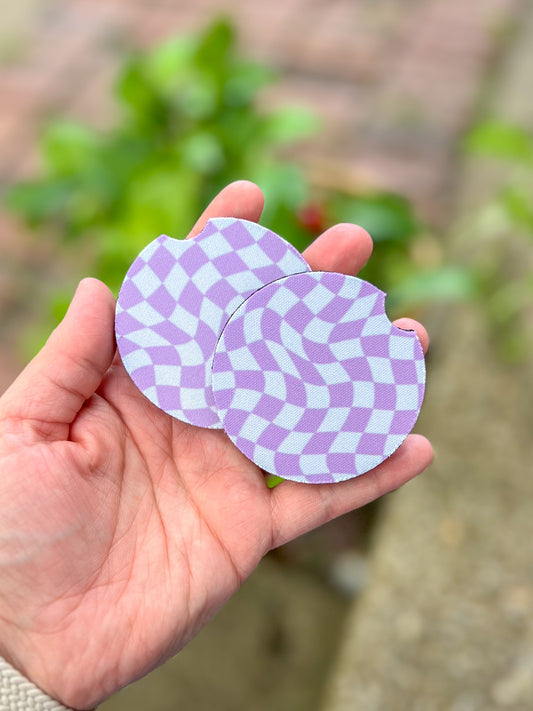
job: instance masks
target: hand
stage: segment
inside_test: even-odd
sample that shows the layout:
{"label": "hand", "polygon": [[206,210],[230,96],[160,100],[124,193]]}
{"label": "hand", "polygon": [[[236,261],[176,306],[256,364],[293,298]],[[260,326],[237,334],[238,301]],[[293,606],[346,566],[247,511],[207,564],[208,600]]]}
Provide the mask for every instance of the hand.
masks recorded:
{"label": "hand", "polygon": [[[368,503],[411,479],[431,462],[431,446],[422,436],[411,435],[390,459],[357,479],[334,485],[304,485],[287,481],[272,490],[265,485],[264,473],[240,453],[222,431],[200,429],[175,420],[151,404],[133,384],[114,351],[114,299],[103,283],[89,278],[81,282],[66,316],[42,350],[0,400],[0,654],[49,694],[72,708],[88,709],[177,653],[238,588],[268,551],[341,514]],[[364,230],[352,225],[339,225],[327,231],[310,246],[305,255],[311,267],[355,274],[370,256],[372,242]],[[243,181],[229,186],[215,199],[192,232],[198,233],[210,217],[228,215],[257,221],[262,209],[263,196],[255,185]],[[405,321],[402,326],[416,329],[425,348],[428,336],[420,325]]]}

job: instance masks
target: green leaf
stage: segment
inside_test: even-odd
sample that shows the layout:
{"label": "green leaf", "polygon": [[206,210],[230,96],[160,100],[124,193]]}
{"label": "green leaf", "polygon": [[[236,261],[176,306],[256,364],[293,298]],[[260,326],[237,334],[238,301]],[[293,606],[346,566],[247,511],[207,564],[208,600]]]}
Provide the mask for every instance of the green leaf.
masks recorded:
{"label": "green leaf", "polygon": [[194,56],[195,63],[198,67],[208,71],[218,73],[226,66],[229,59],[235,46],[236,39],[234,27],[228,19],[222,18],[214,21],[199,38],[199,44]]}
{"label": "green leaf", "polygon": [[214,80],[210,77],[193,74],[176,90],[176,94],[173,100],[184,116],[197,121],[204,120],[216,114],[220,93],[219,88]]}
{"label": "green leaf", "polygon": [[516,226],[526,228],[533,236],[533,201],[531,191],[520,186],[514,186],[503,191],[501,198],[508,215]]}
{"label": "green leaf", "polygon": [[248,104],[253,101],[260,89],[270,84],[274,81],[276,75],[273,69],[261,64],[249,62],[244,62],[234,67],[225,84],[223,92],[223,96],[225,105],[231,107],[239,107]]}
{"label": "green leaf", "polygon": [[470,152],[481,155],[530,165],[533,161],[533,136],[521,127],[496,121],[488,121],[479,125],[471,131],[466,141],[466,147]]}
{"label": "green leaf", "polygon": [[146,244],[163,232],[174,237],[183,237],[195,222],[199,208],[198,191],[202,180],[198,174],[184,166],[165,166],[161,165],[133,177],[128,188],[128,195],[124,202],[120,230],[129,240],[141,245]]}
{"label": "green leaf", "polygon": [[174,88],[184,74],[190,73],[192,59],[196,44],[194,37],[188,36],[182,36],[177,38],[172,38],[150,52],[144,60],[145,74],[149,82],[162,92],[167,93]]}
{"label": "green leaf", "polygon": [[140,55],[135,54],[126,62],[115,84],[115,94],[123,103],[140,113],[147,107],[151,105],[154,99],[154,91],[146,79],[145,69]]}
{"label": "green leaf", "polygon": [[203,175],[208,175],[222,169],[225,164],[225,159],[223,150],[216,136],[211,133],[205,132],[198,132],[193,134],[183,141],[181,148],[181,155],[185,165],[195,171]]}
{"label": "green leaf", "polygon": [[263,218],[267,224],[270,215],[278,210],[279,206],[283,205],[295,211],[299,209],[306,201],[308,193],[308,187],[302,171],[297,166],[268,161],[256,165],[255,170],[249,177],[261,187],[265,195],[265,209],[263,213]]}
{"label": "green leaf", "polygon": [[424,304],[439,302],[460,301],[470,299],[477,295],[478,291],[477,281],[472,271],[458,266],[443,266],[435,269],[413,273],[398,285],[390,290],[389,297],[397,304]]}
{"label": "green leaf", "polygon": [[268,474],[265,478],[265,482],[268,488],[270,489],[274,488],[280,484],[284,481],[284,479],[276,475],[272,474]]}
{"label": "green leaf", "polygon": [[303,108],[295,107],[289,107],[280,109],[267,117],[265,125],[265,139],[273,144],[283,144],[290,143],[308,138],[314,135],[319,131],[321,124],[318,118],[311,112]]}
{"label": "green leaf", "polygon": [[53,297],[51,303],[51,307],[50,311],[55,324],[58,324],[64,317],[72,299],[72,291],[69,289],[60,289]]}
{"label": "green leaf", "polygon": [[31,225],[36,226],[58,215],[67,204],[70,194],[70,189],[64,181],[35,181],[22,183],[8,188],[4,198],[4,204],[7,209],[20,215]]}
{"label": "green leaf", "polygon": [[99,147],[99,142],[95,133],[83,125],[68,121],[57,121],[48,127],[44,134],[42,144],[43,157],[47,165],[54,175],[63,176],[70,176],[86,172],[93,163]]}
{"label": "green leaf", "polygon": [[371,195],[361,196],[341,195],[333,197],[328,212],[332,223],[343,222],[355,223],[366,229],[371,235],[375,242],[404,242],[411,238],[419,229],[419,225],[415,217],[410,203],[404,198],[396,195],[385,193],[380,193]]}

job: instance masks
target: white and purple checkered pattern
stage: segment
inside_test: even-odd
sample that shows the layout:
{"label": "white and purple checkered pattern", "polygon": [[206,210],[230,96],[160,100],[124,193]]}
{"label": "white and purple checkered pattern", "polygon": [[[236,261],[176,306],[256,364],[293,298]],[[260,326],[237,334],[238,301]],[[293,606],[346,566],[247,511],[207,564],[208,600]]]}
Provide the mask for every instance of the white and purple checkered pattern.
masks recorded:
{"label": "white and purple checkered pattern", "polygon": [[126,369],[139,389],[154,403],[172,416],[194,425],[212,428],[221,428],[211,389],[211,369],[216,343],[228,319],[238,306],[254,291],[286,275],[309,271],[309,267],[297,250],[273,232],[255,223],[233,218],[216,218],[209,221],[201,234],[191,240],[178,240],[162,235],[144,249],[129,269],[119,294],[116,313],[116,331],[118,348]]}
{"label": "white and purple checkered pattern", "polygon": [[245,455],[265,470],[294,481],[314,483],[336,482],[357,476],[377,466],[397,449],[415,424],[423,400],[425,376],[423,351],[415,333],[401,330],[391,324],[384,310],[384,294],[374,286],[357,278],[334,273],[310,272],[282,278],[251,295],[229,320],[218,343],[213,364],[213,391],[220,418],[228,435]]}

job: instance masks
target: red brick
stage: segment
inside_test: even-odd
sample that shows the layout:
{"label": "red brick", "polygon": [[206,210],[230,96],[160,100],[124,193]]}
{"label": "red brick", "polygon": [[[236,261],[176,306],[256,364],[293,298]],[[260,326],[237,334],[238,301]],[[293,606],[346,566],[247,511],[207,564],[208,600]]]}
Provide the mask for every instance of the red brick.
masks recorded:
{"label": "red brick", "polygon": [[318,79],[304,78],[287,78],[263,92],[261,103],[266,109],[271,108],[295,105],[306,108],[316,115],[323,124],[318,135],[312,139],[311,146],[320,149],[326,147],[331,151],[339,152],[350,141],[352,132],[369,120],[368,105],[362,100],[360,91],[354,86],[347,86],[342,83],[327,83]]}
{"label": "red brick", "polygon": [[4,145],[0,158],[0,183],[9,183],[19,179],[24,173],[24,164],[29,160],[34,160],[37,140],[35,128],[27,122],[22,121],[15,125],[11,134],[11,138],[10,142]]}
{"label": "red brick", "polygon": [[31,243],[25,230],[16,218],[1,210],[0,213],[0,253],[2,257],[0,264],[4,264],[8,260],[17,260],[22,262],[28,258],[28,255],[31,251]]}
{"label": "red brick", "polygon": [[55,98],[55,92],[50,90],[49,76],[37,67],[12,67],[0,74],[0,95],[2,99],[3,108],[19,118],[25,117],[38,111],[50,103],[51,99]]}
{"label": "red brick", "polygon": [[406,197],[413,203],[418,214],[433,223],[442,221],[446,207],[446,180],[449,169],[444,160],[426,160],[424,156],[417,156],[413,154],[398,154],[378,152],[372,153],[361,150],[351,157],[360,174],[368,183],[378,189],[390,190]]}
{"label": "red brick", "polygon": [[383,70],[383,56],[379,43],[372,38],[361,38],[357,41],[330,41],[326,36],[322,35],[311,40],[304,55],[301,66],[308,71],[321,75],[348,81],[357,81],[369,82],[377,80]]}
{"label": "red brick", "polygon": [[[12,143],[13,137],[17,132],[17,127],[21,119],[5,105],[0,108],[0,145],[4,147]],[[0,167],[2,162],[2,157],[0,153]]]}
{"label": "red brick", "polygon": [[141,47],[149,47],[170,37],[190,32],[199,29],[203,26],[205,16],[203,11],[197,7],[159,7],[147,8],[143,6],[139,6],[128,13],[124,23],[127,34],[127,38],[133,45]]}
{"label": "red brick", "polygon": [[108,57],[107,61],[94,64],[85,81],[77,83],[76,87],[68,101],[68,105],[63,113],[72,119],[81,121],[95,128],[105,128],[109,126],[116,115],[116,103],[112,91],[113,85],[118,72],[118,68],[112,59]]}

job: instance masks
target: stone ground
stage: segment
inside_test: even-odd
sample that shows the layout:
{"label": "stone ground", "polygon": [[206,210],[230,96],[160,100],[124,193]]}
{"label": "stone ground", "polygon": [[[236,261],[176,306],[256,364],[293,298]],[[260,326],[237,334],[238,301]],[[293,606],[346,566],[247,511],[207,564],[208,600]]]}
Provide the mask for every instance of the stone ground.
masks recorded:
{"label": "stone ground", "polygon": [[[302,155],[316,184],[347,188],[375,186],[398,191],[413,200],[421,215],[436,227],[447,227],[459,193],[466,189],[457,157],[462,134],[475,117],[505,42],[530,5],[524,0],[470,0],[467,6],[458,0],[285,0],[281,2],[200,0],[194,3],[164,0],[26,0],[16,4],[18,31],[6,32],[11,18],[7,9],[0,36],[4,59],[0,71],[0,188],[39,169],[35,143],[43,119],[60,112],[104,127],[114,117],[108,91],[125,46],[148,46],[168,35],[202,26],[213,14],[224,11],[237,19],[246,52],[279,68],[282,81],[269,96],[270,101],[304,103],[325,118],[325,134]],[[462,668],[439,658],[430,675],[428,646],[416,645],[426,634],[428,609],[423,606],[435,588],[424,588],[422,563],[441,571],[431,584],[452,591],[449,599],[457,602],[457,590],[470,591],[472,565],[494,581],[501,569],[484,565],[477,548],[463,557],[464,546],[471,538],[494,545],[501,541],[497,560],[508,558],[517,540],[497,535],[491,521],[510,521],[516,509],[516,498],[529,493],[517,483],[502,497],[501,473],[484,479],[484,470],[492,463],[476,450],[475,462],[464,458],[464,434],[482,442],[477,427],[488,411],[501,409],[499,397],[488,398],[475,360],[464,360],[466,347],[489,367],[490,355],[476,350],[479,337],[468,324],[461,326],[462,349],[437,348],[434,357],[440,385],[431,385],[424,425],[435,437],[439,451],[454,452],[434,473],[394,497],[379,535],[373,584],[364,599],[348,636],[348,648],[336,679],[344,691],[330,698],[350,699],[343,708],[411,710],[419,688],[429,689],[418,709],[477,709],[464,695],[442,705],[433,703],[432,688],[458,688],[470,668],[474,680],[482,655],[477,644],[490,622],[481,616],[471,651]],[[306,540],[268,559],[232,603],[175,662],[115,698],[115,708],[133,708],[134,697],[146,708],[155,688],[174,690],[168,701],[157,701],[157,708],[278,709],[318,709],[325,672],[332,661],[347,602],[323,580],[335,576],[346,586],[358,587],[365,572],[355,548],[371,510]],[[15,344],[24,324],[30,322],[56,275],[54,241],[36,241],[0,212],[0,392],[21,366]],[[529,583],[509,573],[496,614],[506,615],[517,628],[523,627],[530,603]],[[351,703],[354,685],[365,687],[352,664],[354,658],[372,681],[391,671],[399,680],[386,696],[362,696],[360,704]],[[492,693],[507,698],[504,667],[520,679],[527,677],[527,648],[514,664],[509,651],[511,632],[498,647],[502,665],[501,685]],[[475,604],[444,605],[440,605],[455,622],[453,643],[461,648],[465,640],[458,634],[469,619],[478,619]],[[522,389],[494,362],[484,374],[508,388],[507,414]],[[460,472],[467,485],[456,513],[449,472]],[[389,589],[406,593],[418,588],[419,607],[407,603],[399,612]],[[460,398],[470,413],[472,400],[479,399],[469,431],[452,408]],[[464,511],[471,500],[479,512],[493,511],[494,519],[485,514],[475,531]],[[404,535],[410,555],[394,563],[406,521],[420,524]],[[417,541],[426,536],[442,547],[418,556]],[[460,559],[462,587],[453,587],[449,565]],[[345,551],[333,568],[323,561],[336,547]],[[498,423],[485,431],[494,448],[501,437]],[[446,625],[441,621],[430,638],[435,649]],[[378,622],[380,614],[398,643],[395,648]],[[379,629],[382,651],[365,647]],[[516,451],[514,432],[504,429],[508,449]],[[464,384],[465,365],[481,379]],[[304,588],[309,592],[304,609],[295,604]],[[446,427],[437,416],[446,404]],[[494,463],[501,463],[498,452],[488,447]],[[437,512],[428,505],[428,497],[440,503]],[[425,491],[420,499],[410,499],[413,491]],[[361,619],[367,619],[367,635],[361,631]],[[440,651],[455,648],[449,639]],[[525,503],[519,517],[528,520]],[[284,565],[297,560],[299,568]]]}
{"label": "stone ground", "polygon": [[[449,310],[445,319],[438,318],[441,346],[431,364],[428,396],[420,426],[435,443],[437,457],[432,470],[396,494],[377,530],[370,584],[347,622],[344,644],[328,695],[327,711],[429,711],[444,709],[452,711],[530,711],[533,707],[533,489],[533,445],[533,360],[516,367],[504,367],[496,356],[485,327],[480,305]],[[487,160],[469,159],[461,171],[459,211],[461,219],[453,231],[449,249],[452,258],[469,264],[496,243],[504,259],[533,266],[533,250],[514,233],[488,237],[488,224],[466,232],[465,216],[477,201],[481,205],[505,183],[506,169]],[[530,95],[533,60],[533,4],[529,5],[521,30],[485,98],[485,109],[494,117],[533,129],[533,106]]]}

